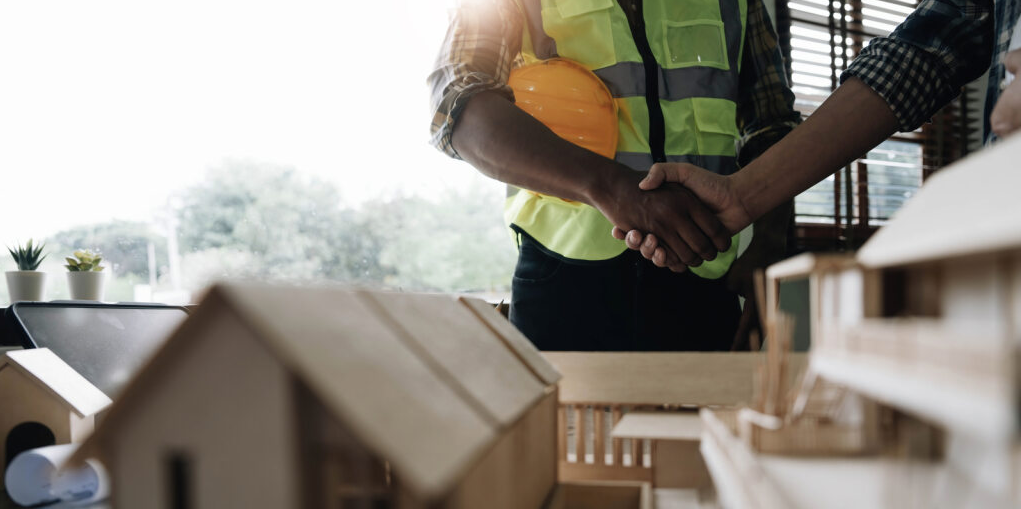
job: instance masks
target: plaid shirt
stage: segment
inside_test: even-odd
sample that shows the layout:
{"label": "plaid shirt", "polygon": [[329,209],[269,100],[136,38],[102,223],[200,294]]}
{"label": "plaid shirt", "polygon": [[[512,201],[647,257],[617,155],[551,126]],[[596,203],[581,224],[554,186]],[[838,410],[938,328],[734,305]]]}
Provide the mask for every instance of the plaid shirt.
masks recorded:
{"label": "plaid shirt", "polygon": [[[965,84],[977,78],[989,67],[993,54],[993,0],[923,0],[912,14],[887,37],[873,39],[840,77],[841,83],[853,76],[863,81],[885,99],[897,118],[902,131],[912,131],[924,123],[940,108],[957,96]],[[991,71],[988,98],[995,102],[1003,74],[1003,57],[1010,39],[1009,31],[1018,17],[1018,5],[1021,0],[997,1],[997,28],[1000,35],[996,44],[996,62]]]}
{"label": "plaid shirt", "polygon": [[[433,118],[431,128],[431,144],[452,157],[460,158],[451,144],[451,135],[460,112],[471,96],[484,91],[494,91],[513,101],[513,93],[506,83],[521,50],[524,17],[514,0],[465,1],[456,9],[434,69],[428,79],[432,92]],[[740,164],[746,164],[784,136],[800,122],[800,115],[793,109],[794,97],[787,83],[782,56],[778,48],[777,39],[762,0],[749,0],[740,77],[737,122],[741,134],[738,157]]]}

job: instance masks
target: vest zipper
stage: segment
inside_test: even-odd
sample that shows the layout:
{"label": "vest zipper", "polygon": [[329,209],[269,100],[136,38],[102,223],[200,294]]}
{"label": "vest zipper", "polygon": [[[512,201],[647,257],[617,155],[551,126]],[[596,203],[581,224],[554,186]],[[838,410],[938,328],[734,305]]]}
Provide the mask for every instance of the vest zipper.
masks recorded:
{"label": "vest zipper", "polygon": [[645,74],[646,90],[645,96],[649,115],[649,141],[651,154],[655,162],[665,162],[665,128],[663,112],[659,99],[658,82],[658,64],[652,52],[647,38],[643,10],[643,0],[631,0],[630,5],[632,10],[629,14],[629,24],[635,44],[642,59]]}

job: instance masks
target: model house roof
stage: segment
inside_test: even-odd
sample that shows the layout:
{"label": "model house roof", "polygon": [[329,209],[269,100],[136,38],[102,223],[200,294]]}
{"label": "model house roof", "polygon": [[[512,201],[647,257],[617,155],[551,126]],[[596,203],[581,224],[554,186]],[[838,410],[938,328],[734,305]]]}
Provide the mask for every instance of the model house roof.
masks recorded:
{"label": "model house roof", "polygon": [[25,375],[39,384],[82,418],[98,413],[109,405],[112,401],[101,391],[47,348],[13,350],[0,357],[0,369],[12,369]]}
{"label": "model house roof", "polygon": [[1021,248],[1021,215],[1018,211],[1016,192],[1021,186],[1021,135],[1016,135],[940,171],[930,179],[859,251],[858,260],[867,267],[884,267]]}
{"label": "model house roof", "polygon": [[[159,369],[160,363],[172,363],[206,325],[226,313],[234,313],[254,336],[364,445],[389,463],[400,479],[420,496],[428,498],[445,493],[498,438],[502,430],[510,426],[551,389],[547,386],[555,381],[556,372],[515,328],[497,330],[491,325],[505,319],[487,304],[448,296],[375,292],[345,288],[307,288],[245,284],[213,286],[198,308],[131,383],[79,456],[100,452],[88,449],[116,434],[117,425],[132,411],[133,401],[173,369]],[[552,382],[539,374],[554,376]]]}

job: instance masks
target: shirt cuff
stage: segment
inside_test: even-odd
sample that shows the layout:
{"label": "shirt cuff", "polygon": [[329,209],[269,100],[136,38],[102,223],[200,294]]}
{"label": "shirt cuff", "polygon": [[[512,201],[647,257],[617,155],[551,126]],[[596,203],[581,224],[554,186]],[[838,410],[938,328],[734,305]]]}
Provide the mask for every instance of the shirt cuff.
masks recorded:
{"label": "shirt cuff", "polygon": [[898,120],[900,130],[906,132],[915,130],[928,120],[938,109],[958,95],[960,89],[954,89],[945,78],[950,72],[939,58],[909,43],[888,38],[874,39],[840,76],[840,84],[852,77],[857,77],[885,100]]}
{"label": "shirt cuff", "polygon": [[737,150],[739,167],[745,167],[788,134],[801,123],[800,114],[793,112],[794,117],[789,120],[780,122],[765,128],[760,129],[741,137],[739,141]]}
{"label": "shirt cuff", "polygon": [[445,87],[441,97],[434,101],[436,105],[431,128],[432,134],[430,143],[441,151],[456,159],[462,159],[452,145],[451,137],[457,120],[469,99],[476,94],[487,91],[494,91],[514,102],[514,96],[511,88],[504,83],[499,83],[491,76],[484,73],[472,72]]}

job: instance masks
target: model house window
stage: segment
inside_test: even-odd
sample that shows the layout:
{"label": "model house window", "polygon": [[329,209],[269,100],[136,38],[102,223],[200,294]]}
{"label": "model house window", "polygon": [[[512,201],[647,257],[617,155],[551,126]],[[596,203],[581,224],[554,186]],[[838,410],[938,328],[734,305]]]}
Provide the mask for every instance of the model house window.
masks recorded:
{"label": "model house window", "polygon": [[905,269],[894,269],[883,271],[882,276],[882,317],[892,317],[934,318],[941,316],[942,286],[941,272],[937,269],[930,267]]}
{"label": "model house window", "polygon": [[[798,235],[803,247],[820,249],[853,248],[859,245],[879,226],[885,223],[920,186],[927,175],[963,156],[980,144],[978,101],[980,95],[976,84],[963,91],[962,95],[933,118],[933,122],[911,133],[899,133],[854,162],[798,196],[795,202]],[[887,35],[914,10],[917,1],[911,0],[777,0],[777,23],[781,44],[789,54],[791,85],[796,97],[796,108],[806,117],[812,114],[837,86],[840,74],[873,38]]]}

